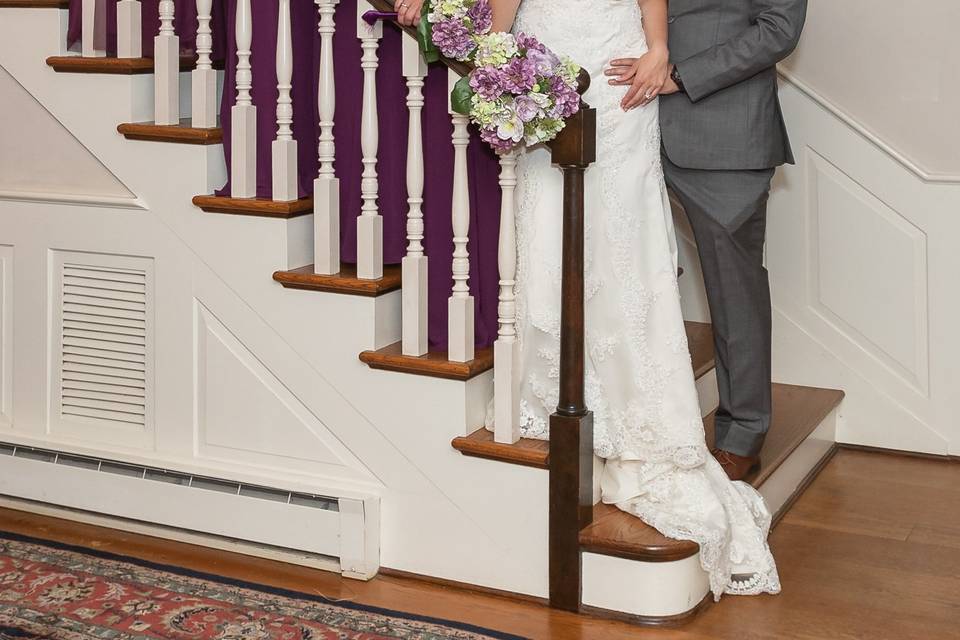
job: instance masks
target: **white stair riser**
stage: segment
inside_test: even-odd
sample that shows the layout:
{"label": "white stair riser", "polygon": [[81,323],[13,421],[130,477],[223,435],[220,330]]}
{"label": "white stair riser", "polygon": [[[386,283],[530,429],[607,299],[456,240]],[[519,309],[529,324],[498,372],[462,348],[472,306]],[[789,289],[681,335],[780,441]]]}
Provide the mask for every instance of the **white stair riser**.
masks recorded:
{"label": "white stair riser", "polygon": [[585,606],[640,616],[654,616],[659,617],[680,615],[696,607],[706,595],[709,589],[707,575],[700,567],[699,553],[681,560],[670,562],[643,562],[592,553],[583,553],[583,592],[582,601]]}
{"label": "white stair riser", "polygon": [[696,381],[696,387],[699,399],[701,412],[701,416],[705,417],[717,409],[719,404],[719,393],[717,385],[717,378],[716,369],[714,368],[701,376]]}
{"label": "white stair riser", "polygon": [[764,498],[772,514],[777,514],[787,503],[810,473],[830,451],[835,445],[839,409],[835,409],[827,416],[816,430],[793,451],[790,455],[762,485],[758,490]]}
{"label": "white stair riser", "polygon": [[[640,616],[672,616],[686,613],[698,605],[708,591],[707,574],[700,568],[698,555],[676,562],[645,562],[591,553],[583,553],[583,605]],[[835,409],[821,423],[790,455],[759,488],[772,514],[777,514],[788,502],[811,472],[835,446],[835,437],[839,410]],[[595,499],[600,497],[595,478]]]}

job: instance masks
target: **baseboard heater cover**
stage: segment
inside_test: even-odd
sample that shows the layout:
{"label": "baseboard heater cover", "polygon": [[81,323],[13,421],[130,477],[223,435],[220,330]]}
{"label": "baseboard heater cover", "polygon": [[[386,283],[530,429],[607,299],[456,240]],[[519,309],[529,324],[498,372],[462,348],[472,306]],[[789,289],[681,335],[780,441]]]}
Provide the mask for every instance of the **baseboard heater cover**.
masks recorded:
{"label": "baseboard heater cover", "polygon": [[0,442],[0,494],[85,511],[303,552],[338,558],[343,575],[363,579],[373,577],[379,568],[379,497],[342,498],[304,493],[110,460]]}

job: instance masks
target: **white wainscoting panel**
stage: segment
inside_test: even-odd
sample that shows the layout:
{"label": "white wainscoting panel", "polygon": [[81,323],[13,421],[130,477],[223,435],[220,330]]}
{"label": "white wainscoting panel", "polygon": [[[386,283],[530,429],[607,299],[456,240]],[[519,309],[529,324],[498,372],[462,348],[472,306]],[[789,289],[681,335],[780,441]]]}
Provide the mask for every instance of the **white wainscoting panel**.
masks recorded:
{"label": "white wainscoting panel", "polygon": [[50,375],[49,432],[56,436],[140,448],[153,448],[154,422],[154,267],[152,258],[110,254],[51,250],[49,256],[49,287],[48,291]]}
{"label": "white wainscoting panel", "polygon": [[14,248],[9,245],[0,245],[0,427],[11,427],[13,422],[12,405],[13,370],[13,300],[13,262]]}
{"label": "white wainscoting panel", "polygon": [[806,155],[810,210],[809,229],[809,305],[878,361],[884,363],[926,395],[928,386],[927,291],[926,234],[837,167],[808,147]]}
{"label": "white wainscoting panel", "polygon": [[284,472],[293,471],[320,478],[370,480],[371,476],[365,467],[307,407],[226,327],[200,301],[196,301],[196,444],[198,457],[243,463]]}
{"label": "white wainscoting panel", "polygon": [[774,305],[773,379],[782,382],[844,389],[844,418],[837,429],[837,441],[914,451],[956,455],[960,450],[960,422],[956,418],[955,396],[960,380],[960,334],[960,289],[957,285],[960,262],[956,244],[960,234],[960,185],[928,181],[894,155],[884,141],[868,134],[826,100],[785,78],[781,84],[781,100],[798,164],[778,170],[769,207],[767,259]]}

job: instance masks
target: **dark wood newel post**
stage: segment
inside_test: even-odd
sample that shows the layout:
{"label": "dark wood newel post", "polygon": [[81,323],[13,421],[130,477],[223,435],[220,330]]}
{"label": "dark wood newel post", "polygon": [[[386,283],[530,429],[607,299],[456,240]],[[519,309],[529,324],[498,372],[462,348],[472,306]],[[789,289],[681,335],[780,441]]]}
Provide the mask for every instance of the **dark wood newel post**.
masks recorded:
{"label": "dark wood newel post", "polygon": [[593,432],[592,413],[587,410],[584,395],[584,361],[585,339],[584,311],[584,175],[586,167],[595,160],[596,118],[594,109],[584,108],[568,122],[564,130],[551,145],[553,162],[559,165],[563,173],[563,203],[560,376],[559,401],[556,412],[550,417],[549,480],[549,583],[551,607],[578,612],[581,598],[581,559],[579,543],[579,531],[591,522],[592,514]]}

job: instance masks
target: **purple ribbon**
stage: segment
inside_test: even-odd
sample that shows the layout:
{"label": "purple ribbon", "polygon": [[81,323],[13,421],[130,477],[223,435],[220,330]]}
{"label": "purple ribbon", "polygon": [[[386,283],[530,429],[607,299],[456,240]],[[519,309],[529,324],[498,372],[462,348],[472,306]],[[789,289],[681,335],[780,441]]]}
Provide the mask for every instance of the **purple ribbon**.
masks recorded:
{"label": "purple ribbon", "polygon": [[362,19],[367,23],[372,26],[379,20],[396,20],[399,14],[395,12],[387,12],[375,10],[369,10],[362,15]]}

